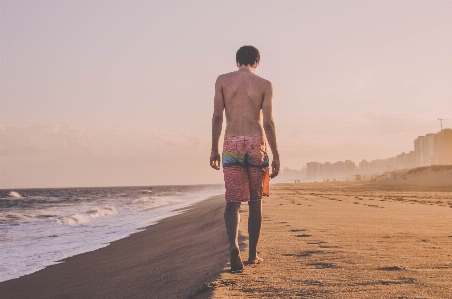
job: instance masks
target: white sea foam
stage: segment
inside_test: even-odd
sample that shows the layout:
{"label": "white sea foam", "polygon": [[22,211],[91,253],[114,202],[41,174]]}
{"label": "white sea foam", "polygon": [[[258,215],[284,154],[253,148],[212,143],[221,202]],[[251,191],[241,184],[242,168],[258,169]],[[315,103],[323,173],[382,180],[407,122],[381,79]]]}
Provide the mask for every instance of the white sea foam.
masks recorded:
{"label": "white sea foam", "polygon": [[137,211],[142,211],[151,209],[165,206],[175,204],[180,202],[180,200],[178,200],[170,196],[165,196],[163,197],[143,197],[133,200],[132,203]]}
{"label": "white sea foam", "polygon": [[89,211],[85,213],[77,213],[57,220],[58,225],[59,224],[65,224],[70,225],[72,226],[81,224],[85,224],[96,218],[108,216],[113,215],[118,213],[115,207],[106,206],[102,208],[97,208]]}
{"label": "white sea foam", "polygon": [[9,192],[8,196],[10,197],[17,198],[22,198],[22,197],[19,193],[15,191],[10,191],[12,192]]}

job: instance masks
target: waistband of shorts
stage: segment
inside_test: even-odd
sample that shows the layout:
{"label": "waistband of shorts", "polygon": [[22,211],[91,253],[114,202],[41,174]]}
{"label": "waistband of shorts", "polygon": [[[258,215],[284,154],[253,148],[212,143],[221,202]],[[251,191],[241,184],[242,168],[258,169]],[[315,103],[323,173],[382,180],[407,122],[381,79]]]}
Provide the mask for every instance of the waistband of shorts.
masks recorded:
{"label": "waistband of shorts", "polygon": [[264,136],[262,135],[249,135],[247,136],[229,136],[224,138],[225,141],[245,141],[260,140],[264,140]]}

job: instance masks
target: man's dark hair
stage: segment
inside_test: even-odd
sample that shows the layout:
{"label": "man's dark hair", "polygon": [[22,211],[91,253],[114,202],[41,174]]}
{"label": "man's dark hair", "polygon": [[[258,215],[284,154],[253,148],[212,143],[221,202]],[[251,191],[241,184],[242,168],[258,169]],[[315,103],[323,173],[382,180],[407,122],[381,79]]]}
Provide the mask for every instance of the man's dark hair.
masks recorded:
{"label": "man's dark hair", "polygon": [[236,56],[236,62],[240,65],[248,65],[253,66],[255,62],[259,63],[260,61],[260,54],[257,48],[256,48],[252,46],[243,46],[237,51]]}

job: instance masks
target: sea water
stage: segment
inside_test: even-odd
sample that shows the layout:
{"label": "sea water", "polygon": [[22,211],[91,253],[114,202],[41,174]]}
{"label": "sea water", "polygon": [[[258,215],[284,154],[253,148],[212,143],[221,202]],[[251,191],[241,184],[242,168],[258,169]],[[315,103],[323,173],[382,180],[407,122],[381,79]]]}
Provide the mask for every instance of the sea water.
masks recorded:
{"label": "sea water", "polygon": [[35,272],[50,265],[58,263],[65,258],[104,247],[113,241],[124,238],[135,232],[142,230],[147,226],[155,224],[160,220],[183,212],[184,208],[206,199],[212,196],[224,193],[224,185],[192,185],[190,186],[159,186],[135,187],[44,189],[0,190],[0,281],[5,281]]}

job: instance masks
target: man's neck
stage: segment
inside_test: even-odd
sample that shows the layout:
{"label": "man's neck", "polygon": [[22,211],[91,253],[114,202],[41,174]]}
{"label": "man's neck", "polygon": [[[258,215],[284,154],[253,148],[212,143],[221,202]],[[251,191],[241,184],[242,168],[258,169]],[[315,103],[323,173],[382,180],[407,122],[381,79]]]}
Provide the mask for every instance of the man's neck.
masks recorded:
{"label": "man's neck", "polygon": [[241,72],[247,72],[251,73],[255,74],[254,73],[256,69],[249,65],[242,65],[238,67],[238,71]]}

